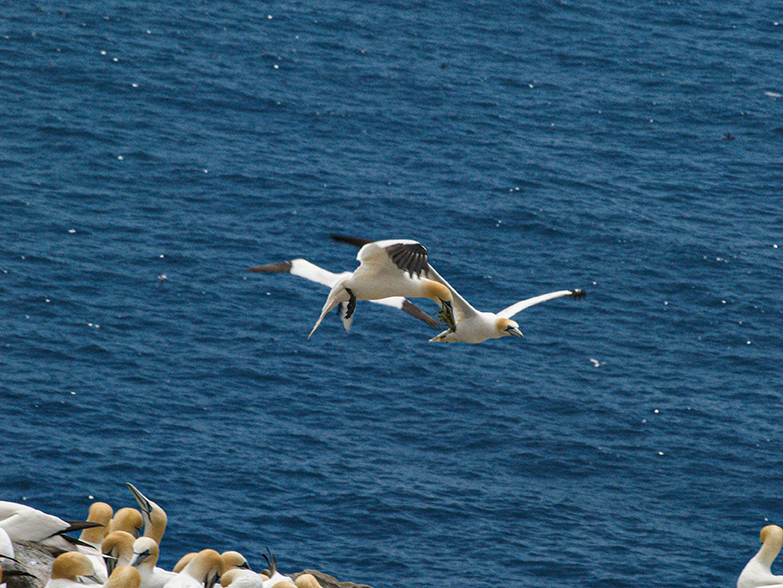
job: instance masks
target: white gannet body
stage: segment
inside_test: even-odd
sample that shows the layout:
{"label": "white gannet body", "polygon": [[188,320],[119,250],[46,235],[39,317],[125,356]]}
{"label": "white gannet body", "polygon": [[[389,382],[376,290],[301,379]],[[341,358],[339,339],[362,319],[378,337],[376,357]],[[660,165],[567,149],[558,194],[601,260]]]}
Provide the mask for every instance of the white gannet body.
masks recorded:
{"label": "white gannet body", "polygon": [[219,553],[211,549],[205,549],[194,556],[183,569],[165,584],[166,588],[213,588],[213,587],[223,570],[223,561]]}
{"label": "white gannet body", "polygon": [[65,521],[59,518],[28,506],[12,502],[0,501],[0,527],[6,531],[12,541],[17,542],[29,541],[50,549],[64,551],[72,550],[77,540],[63,534],[97,525],[98,524],[84,521]]}
{"label": "white gannet body", "polygon": [[178,575],[174,572],[168,571],[156,566],[159,556],[159,547],[156,541],[150,537],[141,537],[135,540],[132,547],[133,551],[133,557],[130,563],[133,567],[137,568],[141,577],[141,588],[161,588]]}
{"label": "white gannet body", "polygon": [[426,247],[417,242],[410,240],[388,240],[366,243],[360,250],[357,257],[361,264],[352,274],[340,278],[332,287],[319,317],[308,338],[314,333],[327,313],[340,303],[347,303],[346,318],[351,318],[358,300],[376,300],[396,296],[411,298],[427,298],[439,305],[441,309],[438,317],[453,327],[452,295],[448,288],[442,284],[426,277],[430,269]]}
{"label": "white gannet body", "polygon": [[50,578],[44,588],[83,588],[82,577],[95,581],[93,565],[89,558],[84,554],[74,551],[70,551],[60,555],[54,560]]}
{"label": "white gannet body", "polygon": [[783,529],[776,525],[767,525],[761,529],[760,534],[761,547],[755,556],[751,558],[742,571],[737,581],[737,588],[783,588],[783,576],[771,574],[771,566],[783,546]]}
{"label": "white gannet body", "polygon": [[471,305],[444,279],[434,269],[430,269],[433,279],[437,280],[449,288],[452,292],[456,328],[447,330],[432,338],[430,342],[462,342],[474,344],[491,339],[514,335],[519,337],[523,336],[518,324],[512,317],[528,307],[547,301],[563,297],[583,298],[586,294],[581,289],[555,291],[520,301],[496,313],[479,311]]}
{"label": "white gannet body", "polygon": [[154,539],[157,544],[160,545],[167,523],[167,516],[164,510],[154,502],[150,500],[131,484],[127,482],[127,485],[133,494],[141,510],[144,522],[144,536]]}
{"label": "white gannet body", "polygon": [[263,579],[261,575],[251,570],[247,569],[234,568],[223,572],[220,578],[220,583],[223,588],[230,586],[234,588],[263,588]]}
{"label": "white gannet body", "polygon": [[0,527],[0,557],[6,558],[14,561],[15,553],[13,543],[10,537],[4,528]]}
{"label": "white gannet body", "polygon": [[[294,259],[294,260],[253,267],[246,271],[256,273],[287,273],[304,278],[331,288],[340,280],[351,276],[352,272],[333,273],[303,259]],[[370,300],[372,302],[401,310],[435,328],[441,327],[440,323],[431,317],[414,304],[402,296],[393,296],[389,297]],[[352,313],[348,314],[348,301],[339,302],[338,310],[342,319],[345,330],[349,332],[352,322]]]}

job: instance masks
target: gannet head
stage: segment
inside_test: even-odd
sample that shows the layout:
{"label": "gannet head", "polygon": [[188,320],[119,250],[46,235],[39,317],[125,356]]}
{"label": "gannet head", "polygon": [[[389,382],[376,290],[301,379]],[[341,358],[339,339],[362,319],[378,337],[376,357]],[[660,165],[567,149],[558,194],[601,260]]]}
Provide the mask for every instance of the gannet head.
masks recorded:
{"label": "gannet head", "polygon": [[60,554],[53,562],[51,574],[51,579],[66,579],[77,582],[79,577],[91,578],[97,582],[101,583],[95,576],[95,572],[91,561],[86,555],[75,551]]}
{"label": "gannet head", "polygon": [[90,505],[87,520],[89,522],[101,523],[100,526],[83,529],[78,539],[96,545],[101,544],[106,535],[113,514],[113,510],[111,506],[103,502],[95,502]]}
{"label": "gannet head", "polygon": [[249,570],[250,566],[246,558],[240,553],[236,551],[226,551],[221,554],[225,571],[237,568],[240,569]]}
{"label": "gannet head", "polygon": [[139,511],[133,508],[124,507],[118,510],[114,515],[111,521],[109,529],[109,533],[116,531],[124,531],[131,534],[135,538],[139,537],[144,524],[142,515]]}
{"label": "gannet head", "polygon": [[210,549],[206,549],[199,552],[186,566],[181,573],[187,574],[204,583],[205,588],[212,588],[224,570],[222,557],[217,551]]}
{"label": "gannet head", "polygon": [[761,529],[760,534],[760,542],[765,543],[768,541],[776,541],[779,543],[783,542],[783,529],[776,525],[767,525]]}
{"label": "gannet head", "polygon": [[159,556],[159,547],[156,541],[149,537],[141,537],[134,541],[132,549],[134,554],[130,563],[131,566],[138,567],[142,564],[149,567],[154,567],[158,560]]}
{"label": "gannet head", "polygon": [[101,545],[101,549],[107,568],[110,575],[121,561],[121,565],[128,565],[134,556],[132,547],[135,540],[134,536],[127,532],[123,531],[113,531],[107,535]]}
{"label": "gannet head", "polygon": [[144,534],[154,539],[156,543],[160,544],[167,525],[167,516],[164,510],[158,505],[146,497],[130,483],[126,483],[133,494],[141,510],[145,520],[145,525]]}
{"label": "gannet head", "polygon": [[131,566],[119,566],[113,570],[108,580],[104,585],[104,588],[139,588],[141,584],[141,577],[137,569]]}
{"label": "gannet head", "polygon": [[496,323],[496,328],[499,332],[499,336],[507,336],[512,335],[520,337],[525,337],[520,330],[518,323],[510,319],[506,318],[499,318]]}
{"label": "gannet head", "polygon": [[438,317],[449,326],[450,330],[456,329],[456,322],[454,317],[453,302],[453,297],[450,289],[443,284],[429,279],[422,278],[426,297],[432,300],[441,307],[441,311],[438,313]]}

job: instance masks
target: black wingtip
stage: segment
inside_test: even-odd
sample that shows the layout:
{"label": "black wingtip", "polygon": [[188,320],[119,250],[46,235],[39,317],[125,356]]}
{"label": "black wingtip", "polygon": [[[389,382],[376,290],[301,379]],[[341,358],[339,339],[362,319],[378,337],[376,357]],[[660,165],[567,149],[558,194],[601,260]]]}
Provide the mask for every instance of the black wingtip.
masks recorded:
{"label": "black wingtip", "polygon": [[275,263],[252,267],[247,269],[246,272],[253,273],[290,273],[292,266],[292,261],[285,261],[283,262]]}
{"label": "black wingtip", "polygon": [[585,291],[581,289],[576,289],[571,291],[572,292],[571,296],[577,299],[582,299],[586,297],[586,291]]}
{"label": "black wingtip", "polygon": [[339,242],[350,244],[360,248],[369,243],[374,241],[370,239],[358,238],[354,237],[340,234],[331,234],[330,236],[332,240]]}

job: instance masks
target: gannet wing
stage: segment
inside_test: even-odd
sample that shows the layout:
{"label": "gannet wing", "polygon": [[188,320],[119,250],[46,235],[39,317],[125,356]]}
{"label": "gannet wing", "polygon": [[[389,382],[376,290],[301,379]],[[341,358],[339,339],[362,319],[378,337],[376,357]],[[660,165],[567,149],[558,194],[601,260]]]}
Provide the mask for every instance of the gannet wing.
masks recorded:
{"label": "gannet wing", "polygon": [[420,278],[422,273],[428,276],[429,269],[427,249],[421,243],[411,240],[386,240],[367,243],[358,251],[357,258],[360,262],[360,266],[354,274],[369,273],[378,275],[389,273],[407,272],[411,278],[415,277]]}
{"label": "gannet wing", "polygon": [[293,260],[263,265],[250,268],[246,271],[253,273],[287,273],[307,279],[325,286],[331,288],[335,285],[337,281],[343,277],[350,275],[350,272],[344,272],[337,274],[324,269],[309,262],[303,259],[295,259]]}
{"label": "gannet wing", "polygon": [[[253,273],[287,273],[298,276],[323,285],[331,289],[337,281],[346,276],[350,276],[352,272],[333,273],[303,259],[295,259],[295,260],[257,266],[246,270]],[[397,296],[375,300],[371,300],[371,302],[396,308],[402,311],[434,328],[441,328],[440,323],[404,297]],[[345,318],[347,303],[341,303],[338,308],[341,317],[346,331],[350,330],[353,317]]]}
{"label": "gannet wing", "polygon": [[497,315],[502,318],[510,318],[529,307],[540,303],[558,298],[565,297],[583,298],[587,295],[584,290],[576,289],[574,290],[564,290],[552,292],[520,301],[498,312]]}
{"label": "gannet wing", "polygon": [[451,291],[453,300],[452,304],[454,313],[454,318],[457,323],[465,319],[470,318],[479,314],[479,312],[463,297],[430,265],[429,276],[430,278],[443,284]]}

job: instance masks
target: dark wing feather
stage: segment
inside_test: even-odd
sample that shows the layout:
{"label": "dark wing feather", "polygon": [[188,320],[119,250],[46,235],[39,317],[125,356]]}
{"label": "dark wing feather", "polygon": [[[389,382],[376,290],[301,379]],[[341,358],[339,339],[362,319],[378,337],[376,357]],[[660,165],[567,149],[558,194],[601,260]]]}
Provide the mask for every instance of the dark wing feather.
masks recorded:
{"label": "dark wing feather", "polygon": [[400,269],[408,272],[411,276],[415,275],[420,278],[422,272],[428,275],[429,271],[429,267],[427,259],[427,251],[425,247],[419,243],[397,243],[387,247],[385,249],[394,264]]}
{"label": "dark wing feather", "polygon": [[292,261],[285,261],[282,262],[253,267],[246,270],[247,272],[256,273],[290,273],[292,268]]}
{"label": "dark wing feather", "polygon": [[360,248],[365,245],[374,241],[368,239],[358,238],[345,235],[337,234],[331,234],[330,236],[334,241],[341,242],[353,245]]}

